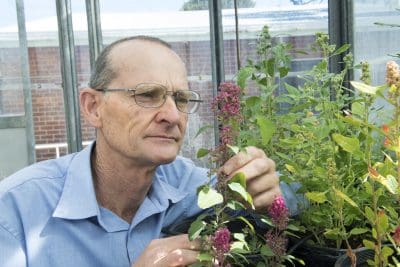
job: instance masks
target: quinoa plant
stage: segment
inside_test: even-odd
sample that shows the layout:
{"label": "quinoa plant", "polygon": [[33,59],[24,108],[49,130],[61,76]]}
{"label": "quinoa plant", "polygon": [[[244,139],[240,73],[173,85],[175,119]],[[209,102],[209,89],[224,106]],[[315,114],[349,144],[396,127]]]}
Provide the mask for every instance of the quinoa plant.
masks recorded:
{"label": "quinoa plant", "polygon": [[241,172],[230,179],[224,174],[217,170],[232,156],[239,151],[246,151],[241,147],[235,146],[240,134],[241,125],[243,121],[241,102],[241,88],[230,81],[220,85],[218,94],[212,103],[212,107],[216,114],[220,127],[220,143],[214,150],[199,150],[199,156],[209,155],[210,161],[213,166],[211,175],[217,175],[217,183],[215,188],[209,184],[201,186],[198,190],[198,204],[201,208],[214,210],[209,217],[202,215],[193,222],[189,230],[190,239],[201,238],[203,246],[203,250],[199,257],[199,263],[195,266],[243,266],[256,265],[260,267],[265,266],[281,266],[285,260],[293,260],[291,256],[285,254],[288,242],[286,235],[289,221],[289,211],[282,196],[277,195],[274,201],[265,214],[258,215],[254,221],[254,208],[250,194],[246,190],[246,181],[244,176]]}

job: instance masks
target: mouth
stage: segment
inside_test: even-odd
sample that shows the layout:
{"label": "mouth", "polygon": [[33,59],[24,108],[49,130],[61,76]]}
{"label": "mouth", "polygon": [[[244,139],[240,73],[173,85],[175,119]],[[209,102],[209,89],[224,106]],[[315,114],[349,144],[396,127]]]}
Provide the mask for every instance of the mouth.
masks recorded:
{"label": "mouth", "polygon": [[150,135],[152,136],[148,136],[145,138],[157,139],[165,141],[171,141],[178,142],[179,140],[179,138],[174,136],[164,135]]}

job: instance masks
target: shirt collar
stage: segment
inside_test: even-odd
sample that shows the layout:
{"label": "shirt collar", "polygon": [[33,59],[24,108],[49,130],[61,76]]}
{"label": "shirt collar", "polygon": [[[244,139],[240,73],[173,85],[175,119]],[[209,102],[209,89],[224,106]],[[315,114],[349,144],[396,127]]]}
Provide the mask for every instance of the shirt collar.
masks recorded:
{"label": "shirt collar", "polygon": [[[100,212],[94,189],[91,168],[91,153],[96,143],[94,142],[74,155],[67,171],[64,187],[58,204],[52,216],[67,219],[83,219],[95,216],[99,216]],[[164,177],[163,172],[158,170],[164,166],[159,166],[155,175],[151,189],[144,200],[134,218],[134,222],[138,223],[151,215],[165,211],[169,206],[171,202],[176,203],[182,200],[188,194],[166,182],[167,177]]]}
{"label": "shirt collar", "polygon": [[52,216],[68,219],[81,219],[99,215],[99,209],[95,193],[93,184],[90,160],[92,150],[95,144],[94,142],[78,153],[74,154],[67,170],[64,186],[59,202]]}
{"label": "shirt collar", "polygon": [[171,203],[176,203],[180,201],[186,197],[187,193],[173,186],[166,182],[166,178],[159,170],[164,166],[160,166],[156,172],[151,188],[141,205],[132,222],[133,227],[134,226],[154,214],[160,213],[164,211],[169,207]]}

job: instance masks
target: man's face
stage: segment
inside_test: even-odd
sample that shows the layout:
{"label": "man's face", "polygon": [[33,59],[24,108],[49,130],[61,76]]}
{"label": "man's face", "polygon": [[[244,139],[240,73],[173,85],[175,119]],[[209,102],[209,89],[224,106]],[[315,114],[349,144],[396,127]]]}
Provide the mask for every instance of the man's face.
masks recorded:
{"label": "man's face", "polygon": [[[154,108],[147,108],[138,106],[133,97],[129,93],[121,92],[108,92],[103,97],[103,101],[100,110],[102,118],[102,125],[99,129],[98,139],[103,138],[110,152],[115,156],[133,164],[156,166],[156,165],[168,163],[174,160],[177,155],[182,144],[187,123],[188,115],[178,110],[173,99],[169,95],[162,107]],[[119,88],[130,88],[134,89],[136,85],[143,83],[156,83],[164,85],[170,91],[189,89],[184,64],[176,54],[167,48],[159,44],[146,41],[135,40],[119,44],[110,54],[112,65],[118,75],[116,79],[109,84],[108,89]]]}

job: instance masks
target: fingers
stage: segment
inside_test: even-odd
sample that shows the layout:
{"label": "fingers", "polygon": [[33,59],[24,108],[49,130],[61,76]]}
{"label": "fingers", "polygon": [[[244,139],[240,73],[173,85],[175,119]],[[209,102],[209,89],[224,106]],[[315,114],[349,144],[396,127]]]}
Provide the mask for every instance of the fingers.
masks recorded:
{"label": "fingers", "polygon": [[249,174],[246,173],[247,185],[247,191],[254,197],[261,193],[265,191],[272,190],[279,184],[279,179],[278,175],[274,172],[265,172],[258,174],[258,176],[254,171],[253,175]]}
{"label": "fingers", "polygon": [[248,147],[244,153],[244,151],[239,153],[230,159],[222,166],[220,171],[231,177],[236,173],[241,172],[245,174],[247,185],[247,190],[253,198],[253,203],[257,211],[264,211],[273,201],[276,196],[281,194],[279,183],[279,178],[275,171],[275,165],[274,161],[267,157],[263,151],[254,147]]}
{"label": "fingers", "polygon": [[255,208],[255,210],[264,213],[274,200],[276,196],[278,196],[282,194],[279,186],[277,186],[269,190],[265,191],[264,191],[256,196],[252,195],[253,199],[253,204]]}
{"label": "fingers", "polygon": [[195,263],[197,261],[197,257],[200,251],[196,251],[184,249],[176,249],[167,254],[165,257],[158,259],[155,263],[154,261],[154,266],[158,266],[162,267],[167,266],[187,266],[187,265]]}
{"label": "fingers", "polygon": [[[231,158],[221,167],[221,171],[226,174],[226,175],[231,176],[238,172],[242,171],[241,169],[246,166],[250,161],[254,164],[258,164],[257,167],[265,167],[272,168],[274,169],[270,171],[275,171],[275,165],[273,161],[267,158],[264,152],[260,149],[253,147],[248,147],[247,146],[246,151],[242,151],[237,154]],[[267,159],[271,161],[267,165],[259,164],[261,163],[256,161],[258,160],[262,160],[263,159]],[[273,163],[272,165],[270,164]]]}
{"label": "fingers", "polygon": [[152,240],[148,246],[145,250],[139,257],[135,263],[132,267],[147,267],[151,266],[155,267],[176,266],[186,266],[196,262],[199,252],[201,245],[199,240],[193,241],[189,241],[187,234],[183,234],[166,238]]}
{"label": "fingers", "polygon": [[180,234],[182,235],[178,235],[160,239],[160,242],[168,242],[170,251],[177,249],[200,250],[201,248],[201,244],[200,240],[196,240],[190,241],[188,235],[186,234]]}

